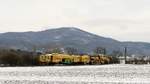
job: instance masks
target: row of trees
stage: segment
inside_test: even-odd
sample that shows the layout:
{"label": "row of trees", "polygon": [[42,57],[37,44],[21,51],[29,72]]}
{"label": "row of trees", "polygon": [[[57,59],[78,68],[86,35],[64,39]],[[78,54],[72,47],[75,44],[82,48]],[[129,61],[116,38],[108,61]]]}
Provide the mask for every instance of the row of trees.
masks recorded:
{"label": "row of trees", "polygon": [[[65,53],[73,55],[71,54],[86,54],[84,53],[80,53],[78,49],[76,48],[70,47],[68,47],[64,49],[64,51],[62,49],[58,48],[53,49],[50,51],[46,53],[64,53],[65,51]],[[106,49],[106,48],[101,47],[97,47],[94,49],[93,50],[94,55],[102,54],[107,55],[108,55],[107,50]],[[108,54],[111,56],[117,57],[122,56],[123,56],[123,53],[122,52],[118,50],[114,50],[114,52],[113,50],[111,54]]]}
{"label": "row of trees", "polygon": [[17,50],[9,49],[11,50],[5,49],[1,49],[0,52],[0,62],[1,66],[28,66],[37,65],[38,63],[38,58],[37,58],[39,53],[28,52],[26,51]]}
{"label": "row of trees", "polygon": [[[8,49],[0,49],[0,62],[1,66],[33,66],[38,65],[38,57],[41,53],[34,52],[30,52],[18,50]],[[66,49],[65,47],[65,52],[68,54],[72,55],[73,54],[82,54],[84,53],[79,53],[78,49],[71,47],[67,47]],[[101,47],[98,47],[96,48],[92,51],[96,54],[94,55],[103,54],[107,54],[106,51],[106,49]],[[119,54],[117,53],[121,54],[119,53],[120,52],[114,51],[112,55],[109,56],[112,56],[113,62],[116,63],[118,62],[118,59],[115,57]],[[64,53],[64,51],[62,49],[56,48],[54,49],[47,53]]]}
{"label": "row of trees", "polygon": [[[78,49],[76,48],[70,47],[65,48],[64,50],[62,50],[59,48],[52,49],[51,51],[47,52],[48,53],[63,53],[72,54],[70,55],[75,54],[82,54],[84,53],[80,53]],[[98,47],[93,50],[94,54],[106,54],[106,49],[102,47]]]}

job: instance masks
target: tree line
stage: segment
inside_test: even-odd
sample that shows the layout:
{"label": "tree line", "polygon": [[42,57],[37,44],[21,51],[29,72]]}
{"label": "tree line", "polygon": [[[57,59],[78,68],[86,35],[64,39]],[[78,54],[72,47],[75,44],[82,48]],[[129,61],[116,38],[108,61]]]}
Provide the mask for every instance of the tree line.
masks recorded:
{"label": "tree line", "polygon": [[0,49],[0,62],[1,66],[28,66],[37,65],[38,63],[38,58],[37,58],[39,53],[36,53],[24,51],[11,49]]}
{"label": "tree line", "polygon": [[[0,49],[0,62],[1,66],[37,66],[38,64],[38,56],[41,54],[43,53],[34,52],[24,51],[17,49],[19,50],[9,49]],[[76,48],[70,47],[66,47],[68,48],[65,48],[66,53],[71,55],[75,54],[77,54],[75,55],[80,54],[80,55],[84,53],[79,53],[78,49]],[[103,55],[107,54],[107,52],[105,48],[101,47],[98,47],[93,50],[93,51],[95,54],[96,55],[101,54],[105,54]],[[111,63],[118,63],[119,61],[116,56],[121,54],[119,53],[121,52],[115,51],[109,56],[112,56],[113,62]],[[45,53],[64,53],[63,50],[60,49],[60,48],[56,48],[48,52]]]}

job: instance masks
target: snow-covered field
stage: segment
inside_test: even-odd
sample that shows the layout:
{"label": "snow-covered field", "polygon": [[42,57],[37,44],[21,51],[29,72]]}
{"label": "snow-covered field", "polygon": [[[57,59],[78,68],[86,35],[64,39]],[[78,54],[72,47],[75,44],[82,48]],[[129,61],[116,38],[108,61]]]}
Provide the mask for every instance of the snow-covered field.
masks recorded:
{"label": "snow-covered field", "polygon": [[1,67],[0,70],[0,84],[150,84],[150,65],[122,65],[116,64],[118,65],[104,65],[86,66],[58,66],[40,67]]}

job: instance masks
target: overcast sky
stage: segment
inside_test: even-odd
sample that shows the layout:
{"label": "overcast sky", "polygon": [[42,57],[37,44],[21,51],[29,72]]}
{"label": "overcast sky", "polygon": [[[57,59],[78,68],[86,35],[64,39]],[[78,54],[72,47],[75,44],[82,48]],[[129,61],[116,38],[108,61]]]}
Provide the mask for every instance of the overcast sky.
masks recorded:
{"label": "overcast sky", "polygon": [[33,31],[46,30],[44,29],[62,27],[76,27],[102,36],[109,37],[122,41],[139,41],[150,42],[150,0],[0,0],[0,32],[4,32]]}

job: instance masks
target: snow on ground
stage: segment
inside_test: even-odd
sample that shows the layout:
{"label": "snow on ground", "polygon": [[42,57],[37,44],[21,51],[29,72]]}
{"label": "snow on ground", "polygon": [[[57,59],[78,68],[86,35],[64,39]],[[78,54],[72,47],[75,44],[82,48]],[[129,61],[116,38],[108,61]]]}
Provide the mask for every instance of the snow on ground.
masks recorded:
{"label": "snow on ground", "polygon": [[57,66],[39,67],[1,67],[0,70],[0,84],[150,84],[150,65],[123,65],[115,64],[113,65],[102,65],[84,66]]}

